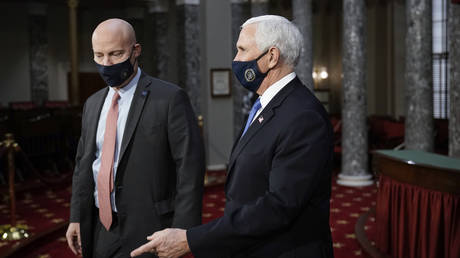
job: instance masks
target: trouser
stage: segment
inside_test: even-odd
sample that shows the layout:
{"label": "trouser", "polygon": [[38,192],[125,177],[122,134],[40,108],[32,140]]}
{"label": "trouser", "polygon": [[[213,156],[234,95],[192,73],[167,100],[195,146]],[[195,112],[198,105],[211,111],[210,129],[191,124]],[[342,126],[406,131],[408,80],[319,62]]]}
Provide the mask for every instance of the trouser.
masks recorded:
{"label": "trouser", "polygon": [[120,232],[118,222],[117,214],[113,212],[112,215],[112,224],[109,231],[107,231],[100,221],[98,211],[98,209],[96,213],[97,218],[97,222],[94,231],[94,245],[93,257],[102,258],[124,258],[129,257],[129,254],[123,254],[121,251],[121,247]]}

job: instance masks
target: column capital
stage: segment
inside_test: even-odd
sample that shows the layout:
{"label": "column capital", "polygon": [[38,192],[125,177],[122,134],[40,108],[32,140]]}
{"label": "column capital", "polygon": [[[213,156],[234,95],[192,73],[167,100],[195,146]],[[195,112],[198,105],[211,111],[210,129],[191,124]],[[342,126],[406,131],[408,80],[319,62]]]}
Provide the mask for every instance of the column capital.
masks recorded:
{"label": "column capital", "polygon": [[162,0],[152,0],[147,3],[148,14],[149,13],[164,13],[168,12],[169,7],[168,5],[168,1]]}
{"label": "column capital", "polygon": [[68,7],[71,8],[77,8],[79,4],[79,0],[68,0],[67,3],[68,3]]}
{"label": "column capital", "polygon": [[200,4],[200,0],[176,0],[176,5],[198,5]]}

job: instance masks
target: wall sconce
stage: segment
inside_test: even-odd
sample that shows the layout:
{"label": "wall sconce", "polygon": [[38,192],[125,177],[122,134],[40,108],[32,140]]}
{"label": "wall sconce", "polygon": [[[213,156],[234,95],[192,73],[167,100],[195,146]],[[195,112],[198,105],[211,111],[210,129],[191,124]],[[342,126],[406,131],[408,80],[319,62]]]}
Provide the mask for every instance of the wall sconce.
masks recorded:
{"label": "wall sconce", "polygon": [[328,78],[328,73],[326,67],[322,67],[318,68],[314,68],[312,75],[313,79],[315,83],[316,84],[320,83],[323,79],[324,80]]}

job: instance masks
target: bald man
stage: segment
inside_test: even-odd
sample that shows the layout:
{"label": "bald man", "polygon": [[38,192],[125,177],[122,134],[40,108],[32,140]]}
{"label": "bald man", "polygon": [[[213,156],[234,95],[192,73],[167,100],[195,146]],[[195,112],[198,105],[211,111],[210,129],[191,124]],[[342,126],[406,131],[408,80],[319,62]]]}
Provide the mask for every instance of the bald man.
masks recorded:
{"label": "bald man", "polygon": [[[83,109],[81,136],[79,142],[73,179],[70,222],[66,235],[69,247],[76,254],[81,254],[85,257],[128,257],[131,250],[147,241],[145,237],[150,233],[169,227],[188,228],[201,223],[201,211],[204,169],[204,149],[196,119],[188,98],[185,92],[175,85],[150,77],[139,68],[137,60],[141,53],[141,46],[136,41],[135,32],[130,24],[120,19],[109,19],[99,24],[93,32],[92,43],[95,64],[101,76],[108,86],[100,90],[88,98]],[[157,257],[152,254],[146,254],[142,257]]]}

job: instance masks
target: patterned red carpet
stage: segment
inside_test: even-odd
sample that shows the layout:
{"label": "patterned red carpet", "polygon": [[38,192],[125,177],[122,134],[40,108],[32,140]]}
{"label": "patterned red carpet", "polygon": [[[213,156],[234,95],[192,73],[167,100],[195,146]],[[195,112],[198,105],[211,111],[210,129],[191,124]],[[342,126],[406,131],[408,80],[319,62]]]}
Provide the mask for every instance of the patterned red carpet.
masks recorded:
{"label": "patterned red carpet", "polygon": [[[371,207],[375,206],[376,194],[377,190],[375,185],[366,187],[348,187],[337,185],[335,179],[332,181],[332,189],[330,217],[330,222],[333,240],[334,254],[336,258],[363,257],[368,257],[366,253],[361,249],[354,232],[354,229],[356,222],[360,215],[370,210]],[[375,239],[375,216],[370,216],[365,226],[366,233],[369,239]]]}
{"label": "patterned red carpet", "polygon": [[[334,244],[334,253],[336,258],[361,257],[367,257],[360,247],[353,232],[356,221],[361,214],[368,211],[375,204],[376,196],[376,186],[353,188],[336,185],[334,178],[332,189],[331,216],[330,220]],[[20,223],[28,225],[32,236],[63,223],[68,219],[69,211],[70,187],[45,191],[28,192],[18,196],[17,211]],[[18,254],[9,257],[44,258],[75,257],[68,249],[64,235],[65,227],[48,236]],[[223,214],[225,199],[223,192],[222,177],[213,178],[217,184],[206,188],[203,204],[203,222],[205,223]],[[7,224],[9,220],[9,208],[5,197],[0,206],[0,225]],[[371,216],[365,227],[369,239],[375,239],[375,219]],[[5,253],[20,242],[8,242],[0,240],[0,257],[4,257]]]}
{"label": "patterned red carpet", "polygon": [[[52,228],[58,227],[60,225],[67,224],[67,220],[69,215],[69,203],[71,192],[71,187],[61,187],[56,189],[50,190],[37,189],[32,191],[25,192],[17,196],[17,223],[27,225],[29,229],[30,238],[35,236]],[[0,207],[0,225],[10,224],[10,208],[8,199],[4,195]],[[51,248],[46,248],[49,252],[38,253],[41,254],[48,254],[43,256],[37,255],[27,256],[30,257],[70,257],[63,254],[62,250],[55,250],[54,239],[49,239]],[[0,240],[0,257],[11,249],[19,245],[21,241],[4,241]],[[39,250],[43,247],[36,246],[29,249],[35,249]],[[48,246],[46,242],[41,244]],[[57,242],[61,241],[59,238]],[[23,257],[22,255],[16,257]],[[63,249],[61,246],[59,249]]]}

